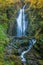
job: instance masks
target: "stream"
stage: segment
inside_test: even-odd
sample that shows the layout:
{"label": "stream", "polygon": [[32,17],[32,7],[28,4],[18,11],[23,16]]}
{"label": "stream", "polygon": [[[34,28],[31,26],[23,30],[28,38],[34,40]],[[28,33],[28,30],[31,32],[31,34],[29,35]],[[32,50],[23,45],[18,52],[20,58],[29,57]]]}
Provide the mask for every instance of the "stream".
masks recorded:
{"label": "stream", "polygon": [[25,19],[25,15],[26,17],[24,10],[25,12],[25,6],[21,9],[20,10],[18,16],[16,20],[17,22],[17,36],[25,36],[26,32],[27,25],[27,21]]}
{"label": "stream", "polygon": [[[26,35],[26,31],[27,25],[28,24],[25,18],[26,14],[25,13],[25,4],[24,6],[21,10],[20,8],[19,14],[16,20],[17,20],[17,36],[25,36]],[[24,62],[26,62],[26,60],[24,56],[26,53],[30,51],[30,50],[36,42],[36,40],[35,39],[31,39],[29,43],[29,46],[27,50],[22,52],[20,56],[21,57],[21,61]]]}
{"label": "stream", "polygon": [[[28,24],[25,18],[26,15],[25,15],[25,12],[24,11],[25,11],[25,6],[22,9],[21,8],[18,15],[18,17],[16,18],[16,21],[17,21],[17,35],[16,35],[17,37],[21,37],[26,35],[27,24]],[[28,47],[27,50],[21,52],[20,56],[21,60],[23,62],[23,65],[26,65],[26,58],[25,58],[25,54],[29,52],[35,43],[36,43],[36,40],[35,39],[30,39],[30,41],[29,41],[29,45]],[[10,45],[8,45],[8,52],[9,52],[9,55],[11,53],[12,49],[11,49],[12,45],[13,45],[14,48],[16,48],[16,46],[14,45],[16,41],[14,39],[12,43],[10,43]],[[11,46],[10,45],[11,45]]]}
{"label": "stream", "polygon": [[21,54],[21,58],[22,62],[26,62],[26,59],[24,57],[25,54],[30,51],[33,46],[36,42],[36,41],[37,40],[33,39],[31,40],[30,40],[28,49],[27,50],[22,52]]}

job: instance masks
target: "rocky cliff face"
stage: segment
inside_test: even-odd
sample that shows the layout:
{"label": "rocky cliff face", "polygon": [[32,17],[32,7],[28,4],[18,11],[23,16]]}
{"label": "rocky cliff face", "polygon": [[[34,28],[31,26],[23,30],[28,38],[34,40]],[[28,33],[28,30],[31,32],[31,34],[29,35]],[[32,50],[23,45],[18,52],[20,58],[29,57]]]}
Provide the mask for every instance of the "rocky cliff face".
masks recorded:
{"label": "rocky cliff face", "polygon": [[17,13],[22,6],[22,3],[20,2],[16,2],[18,3],[13,4],[8,8],[7,13],[9,20],[8,26],[7,33],[12,36],[13,35],[14,37],[16,30],[15,31],[16,27],[16,21]]}
{"label": "rocky cliff face", "polygon": [[[8,7],[7,11],[7,15],[9,20],[7,32],[10,36],[12,36],[16,35],[16,26],[17,28],[16,24],[16,20],[17,14],[20,9],[21,8],[25,5],[25,1],[19,0],[21,1],[17,1],[14,5],[13,3],[9,6],[11,7]],[[27,2],[26,4],[26,8],[27,10],[29,6]],[[28,18],[27,15],[26,17]],[[27,5],[28,5],[28,6],[27,7]]]}

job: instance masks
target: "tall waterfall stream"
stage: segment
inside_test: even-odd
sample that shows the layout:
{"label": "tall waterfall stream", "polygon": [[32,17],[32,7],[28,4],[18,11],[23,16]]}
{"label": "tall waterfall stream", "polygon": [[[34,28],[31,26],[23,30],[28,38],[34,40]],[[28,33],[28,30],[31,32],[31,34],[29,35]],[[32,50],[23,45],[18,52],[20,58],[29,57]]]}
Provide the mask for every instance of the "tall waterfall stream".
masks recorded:
{"label": "tall waterfall stream", "polygon": [[[18,17],[16,18],[17,24],[17,37],[25,36],[26,34],[27,22],[25,19],[25,11],[24,13],[25,9],[25,5],[22,9],[20,9]],[[24,65],[26,65],[26,59],[24,56],[26,53],[30,51],[30,50],[36,42],[36,40],[35,39],[31,39],[29,43],[29,45],[27,49],[28,50],[26,50],[22,52],[21,53],[20,57],[22,62],[25,63]],[[9,53],[12,51],[10,47],[12,46],[10,46],[11,45],[14,43],[14,39],[13,42],[8,45],[8,47],[9,51],[8,49]]]}
{"label": "tall waterfall stream", "polygon": [[27,22],[25,20],[25,15],[24,11],[25,9],[25,5],[21,10],[20,8],[19,15],[17,18],[17,36],[21,36],[26,34],[26,31],[25,33],[27,26]]}
{"label": "tall waterfall stream", "polygon": [[[27,22],[25,20],[25,15],[24,10],[25,12],[25,5],[21,10],[20,8],[19,15],[17,18],[17,36],[24,36],[26,34]],[[20,56],[22,61],[22,62],[26,62],[26,59],[24,57],[25,54],[30,51],[30,50],[36,42],[36,41],[37,40],[33,39],[29,41],[31,42],[28,44],[30,44],[27,50],[22,52]]]}

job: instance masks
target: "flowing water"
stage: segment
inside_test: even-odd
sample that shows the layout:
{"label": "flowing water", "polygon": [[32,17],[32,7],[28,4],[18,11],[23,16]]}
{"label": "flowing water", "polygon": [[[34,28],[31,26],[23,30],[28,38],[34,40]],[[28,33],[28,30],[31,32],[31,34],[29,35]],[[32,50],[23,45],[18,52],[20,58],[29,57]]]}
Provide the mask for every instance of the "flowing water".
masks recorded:
{"label": "flowing water", "polygon": [[[25,36],[26,34],[27,23],[26,19],[25,15],[26,17],[25,12],[25,6],[21,9],[20,9],[18,17],[16,18],[17,22],[17,36]],[[31,39],[29,42],[29,46],[28,46],[27,50],[26,50],[22,52],[21,53],[20,57],[22,62],[23,62],[24,65],[26,65],[26,58],[24,57],[26,53],[30,51],[30,50],[36,42],[36,40],[35,39]],[[16,44],[16,40],[15,39],[10,43],[9,44],[7,47],[8,51],[9,54],[13,53],[10,51],[12,51],[12,47],[17,48],[15,49],[19,49],[13,44]]]}
{"label": "flowing water", "polygon": [[29,44],[30,44],[27,50],[22,52],[21,57],[22,61],[25,62],[26,62],[26,59],[24,57],[25,54],[30,51],[33,46],[36,42],[36,41],[37,40],[34,39],[30,40]]}
{"label": "flowing water", "polygon": [[25,9],[25,5],[21,10],[20,8],[19,14],[17,18],[17,36],[24,36],[26,34],[27,22],[25,20],[25,11],[24,13]]}
{"label": "flowing water", "polygon": [[[17,36],[25,36],[26,33],[27,23],[25,19],[25,5],[21,10],[20,8],[19,14],[17,18]],[[27,50],[22,52],[20,57],[21,57],[22,62],[26,62],[26,59],[24,57],[25,54],[30,51],[30,50],[36,42],[36,40],[35,39],[31,39],[29,43],[30,44]]]}

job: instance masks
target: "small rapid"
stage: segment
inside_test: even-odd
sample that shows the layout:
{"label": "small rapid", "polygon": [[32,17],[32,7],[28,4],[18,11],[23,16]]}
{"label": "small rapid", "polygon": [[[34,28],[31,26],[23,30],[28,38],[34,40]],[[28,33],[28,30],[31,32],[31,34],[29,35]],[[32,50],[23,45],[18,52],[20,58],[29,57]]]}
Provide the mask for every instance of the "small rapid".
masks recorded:
{"label": "small rapid", "polygon": [[31,39],[29,43],[29,46],[27,50],[22,52],[21,57],[22,62],[26,62],[26,60],[24,56],[26,53],[30,51],[33,46],[36,42],[36,40],[35,39]]}

